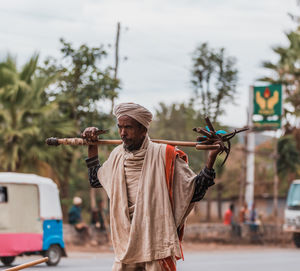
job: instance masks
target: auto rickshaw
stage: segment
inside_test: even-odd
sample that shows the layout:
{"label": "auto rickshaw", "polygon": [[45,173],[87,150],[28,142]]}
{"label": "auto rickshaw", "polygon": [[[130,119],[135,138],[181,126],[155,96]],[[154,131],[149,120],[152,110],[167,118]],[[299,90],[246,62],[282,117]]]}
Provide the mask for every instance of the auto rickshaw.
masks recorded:
{"label": "auto rickshaw", "polygon": [[0,260],[5,265],[10,265],[14,260],[16,256],[38,254],[49,258],[47,264],[52,266],[58,264],[62,256],[66,256],[63,234],[62,213],[57,185],[50,179],[32,174],[10,173],[0,173]]}

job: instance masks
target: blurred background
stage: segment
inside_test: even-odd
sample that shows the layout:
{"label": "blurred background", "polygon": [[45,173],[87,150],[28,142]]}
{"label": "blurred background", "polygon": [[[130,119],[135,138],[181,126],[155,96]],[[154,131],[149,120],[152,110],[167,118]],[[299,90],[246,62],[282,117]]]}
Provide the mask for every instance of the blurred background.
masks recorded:
{"label": "blurred background", "polygon": [[[111,111],[114,105],[121,102],[136,102],[148,108],[155,116],[149,132],[152,138],[195,141],[196,136],[192,128],[206,125],[203,118],[208,115],[215,126],[228,132],[248,125],[252,127],[254,121],[251,114],[251,86],[281,85],[283,92],[279,126],[251,130],[254,137],[254,146],[250,151],[248,134],[241,134],[232,141],[232,152],[225,166],[221,167],[222,157],[216,164],[217,177],[215,186],[196,207],[187,222],[191,225],[189,238],[210,239],[201,230],[201,223],[207,228],[208,222],[216,233],[211,239],[230,242],[232,236],[224,239],[216,227],[224,227],[224,214],[232,203],[235,207],[233,214],[237,224],[246,222],[241,218],[246,201],[250,212],[255,202],[255,225],[272,225],[265,229],[266,242],[270,242],[276,232],[280,244],[291,242],[291,235],[285,235],[283,228],[287,196],[290,185],[300,174],[300,31],[300,5],[296,0],[252,1],[220,0],[156,1],[118,1],[76,0],[70,1],[0,0],[0,171],[5,172],[32,173],[53,179],[59,188],[64,222],[68,223],[68,215],[74,196],[82,198],[82,218],[88,225],[91,221],[92,211],[97,209],[100,201],[106,227],[109,223],[109,205],[104,190],[90,190],[84,158],[87,156],[87,147],[69,146],[50,147],[45,144],[45,139],[51,137],[77,137],[88,125],[110,130],[103,138],[118,138],[116,123]],[[186,148],[191,168],[198,173],[204,165],[205,153]],[[247,201],[247,192],[249,165],[247,156],[250,152],[254,155],[253,172],[253,198]],[[100,146],[100,162],[105,161],[113,147]],[[300,224],[300,214],[291,222]],[[300,204],[300,191],[299,201],[292,206],[297,211]],[[248,237],[256,242],[261,236]]]}

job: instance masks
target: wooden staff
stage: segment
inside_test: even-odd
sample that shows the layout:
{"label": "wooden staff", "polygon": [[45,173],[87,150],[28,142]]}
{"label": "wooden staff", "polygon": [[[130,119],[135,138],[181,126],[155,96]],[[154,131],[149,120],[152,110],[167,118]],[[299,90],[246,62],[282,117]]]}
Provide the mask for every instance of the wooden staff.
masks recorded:
{"label": "wooden staff", "polygon": [[44,258],[37,260],[33,261],[23,264],[7,269],[3,270],[6,271],[15,271],[27,268],[38,264],[43,263],[48,261],[48,257],[44,257]]}
{"label": "wooden staff", "polygon": [[[62,145],[119,145],[123,143],[123,141],[121,140],[116,140],[108,139],[106,140],[102,139],[95,141],[89,141],[85,139],[79,138],[52,138],[54,137],[46,139],[46,144],[55,146]],[[198,150],[214,150],[220,148],[220,144],[206,145],[202,145],[197,142],[181,141],[162,140],[160,139],[151,139],[152,142],[166,144],[174,146],[193,147],[194,147]]]}

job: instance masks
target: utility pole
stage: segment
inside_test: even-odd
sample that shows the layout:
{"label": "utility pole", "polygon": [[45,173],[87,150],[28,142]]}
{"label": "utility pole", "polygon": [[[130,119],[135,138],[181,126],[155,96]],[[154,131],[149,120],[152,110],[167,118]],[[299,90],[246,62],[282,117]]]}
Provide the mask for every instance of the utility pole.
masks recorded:
{"label": "utility pole", "polygon": [[[115,45],[115,59],[114,76],[114,80],[117,80],[118,75],[119,57],[119,48],[120,30],[121,26],[119,21],[117,24],[117,29]],[[111,114],[112,116],[114,106],[115,98],[117,98],[113,96],[111,99],[112,104],[111,105]]]}
{"label": "utility pole", "polygon": [[279,178],[277,172],[277,160],[278,156],[277,143],[277,139],[275,136],[275,147],[273,155],[273,161],[274,175],[273,192],[273,214],[277,224],[278,221],[278,190]]}
{"label": "utility pole", "polygon": [[245,197],[245,201],[250,208],[254,201],[254,168],[255,164],[254,162],[255,140],[255,135],[253,131],[253,123],[252,119],[253,111],[253,86],[250,86],[249,93],[249,100],[248,121],[248,127],[250,127],[250,129],[247,134],[247,154],[246,167],[247,165],[246,174],[246,180]]}
{"label": "utility pole", "polygon": [[247,133],[245,133],[244,138],[244,148],[243,146],[241,150],[243,158],[242,166],[242,174],[240,175],[239,182],[239,195],[238,206],[238,210],[240,210],[244,203],[245,191],[246,167],[246,160],[247,152],[246,154],[247,138]]}

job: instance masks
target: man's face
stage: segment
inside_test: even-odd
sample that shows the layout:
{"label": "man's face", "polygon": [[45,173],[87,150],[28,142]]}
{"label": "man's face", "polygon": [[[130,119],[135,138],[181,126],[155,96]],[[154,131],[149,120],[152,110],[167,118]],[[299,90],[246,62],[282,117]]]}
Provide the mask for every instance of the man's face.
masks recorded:
{"label": "man's face", "polygon": [[125,149],[130,150],[128,151],[138,150],[141,146],[147,132],[146,128],[134,119],[128,116],[123,116],[118,119],[118,128],[119,134],[124,144]]}

